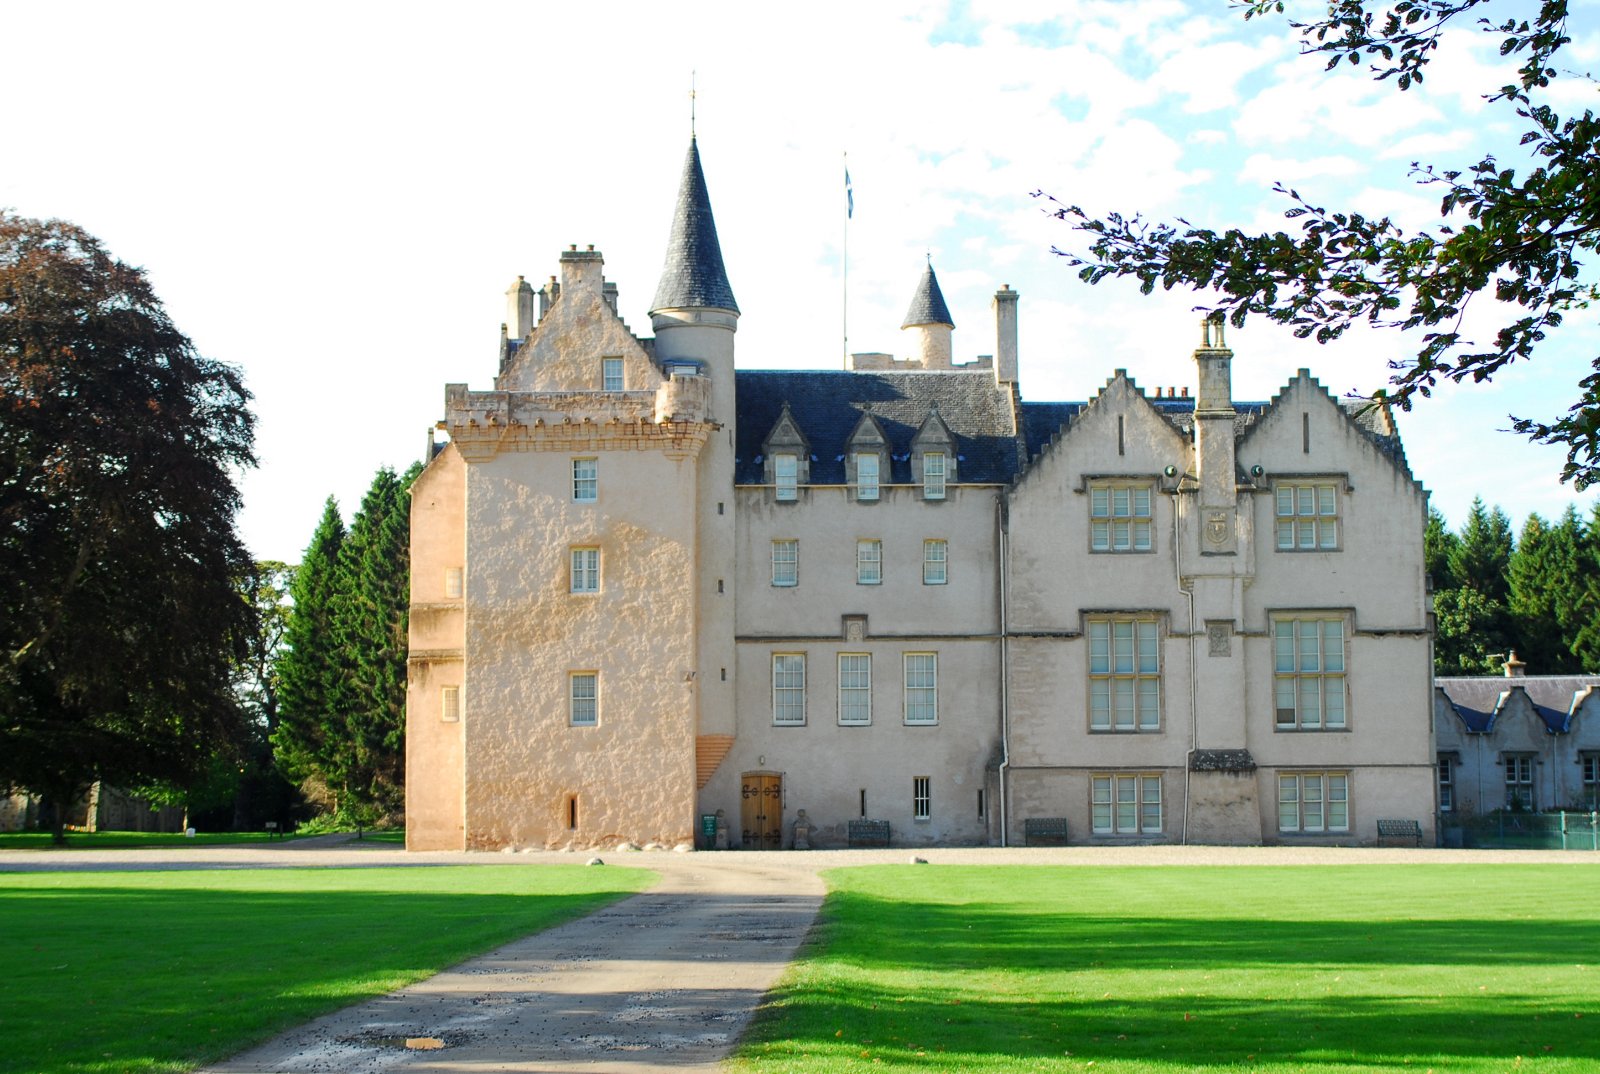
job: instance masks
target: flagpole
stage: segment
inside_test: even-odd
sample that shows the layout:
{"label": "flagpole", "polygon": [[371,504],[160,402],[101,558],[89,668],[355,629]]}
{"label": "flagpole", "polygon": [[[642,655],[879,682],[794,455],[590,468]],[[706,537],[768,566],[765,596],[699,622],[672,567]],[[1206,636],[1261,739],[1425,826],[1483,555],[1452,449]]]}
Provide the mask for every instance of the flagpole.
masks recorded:
{"label": "flagpole", "polygon": [[853,194],[848,169],[848,156],[847,151],[843,154],[845,165],[845,182],[847,202],[847,215],[843,226],[842,265],[842,368],[849,369],[848,332],[848,231],[850,219],[853,215]]}

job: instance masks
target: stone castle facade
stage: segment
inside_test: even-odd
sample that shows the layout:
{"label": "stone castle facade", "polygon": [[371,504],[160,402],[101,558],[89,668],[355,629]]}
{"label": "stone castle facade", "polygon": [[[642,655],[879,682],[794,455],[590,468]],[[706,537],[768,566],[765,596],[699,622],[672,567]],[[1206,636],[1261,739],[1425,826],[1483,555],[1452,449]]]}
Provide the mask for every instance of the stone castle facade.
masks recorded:
{"label": "stone castle facade", "polygon": [[493,389],[446,385],[447,436],[413,489],[411,645],[407,732],[408,845],[417,850],[704,842],[702,818],[721,814],[721,840],[730,847],[792,847],[845,845],[855,820],[887,821],[894,845],[1022,843],[1030,820],[1065,820],[1070,842],[1373,842],[1379,818],[1416,819],[1431,842],[1435,802],[1430,632],[1422,543],[1426,504],[1386,410],[1334,398],[1304,370],[1268,402],[1236,402],[1221,323],[1202,325],[1195,395],[1144,391],[1121,369],[1086,403],[1027,401],[1019,377],[1017,292],[996,292],[994,354],[964,365],[952,361],[954,324],[930,264],[906,316],[911,355],[861,354],[846,371],[760,371],[735,367],[738,306],[723,263],[698,148],[691,140],[664,269],[650,313],[654,338],[638,338],[620,318],[598,251],[569,249],[546,287],[514,283]]}

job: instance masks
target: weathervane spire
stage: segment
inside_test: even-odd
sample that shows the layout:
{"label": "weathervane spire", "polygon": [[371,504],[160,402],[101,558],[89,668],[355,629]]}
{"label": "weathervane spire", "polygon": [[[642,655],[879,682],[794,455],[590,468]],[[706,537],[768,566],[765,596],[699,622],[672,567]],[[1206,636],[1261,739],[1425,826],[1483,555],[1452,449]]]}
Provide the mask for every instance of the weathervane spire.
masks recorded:
{"label": "weathervane spire", "polygon": [[696,73],[692,68],[691,73],[691,89],[689,95],[691,107],[691,139],[696,138]]}

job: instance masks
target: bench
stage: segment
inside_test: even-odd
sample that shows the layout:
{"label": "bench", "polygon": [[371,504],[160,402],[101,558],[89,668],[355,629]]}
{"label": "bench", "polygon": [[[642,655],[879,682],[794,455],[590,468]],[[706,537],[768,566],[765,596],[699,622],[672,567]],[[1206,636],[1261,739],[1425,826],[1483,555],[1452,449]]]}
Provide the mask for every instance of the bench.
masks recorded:
{"label": "bench", "polygon": [[1377,823],[1378,845],[1385,845],[1386,840],[1405,840],[1411,846],[1420,847],[1422,843],[1422,832],[1419,822],[1415,820],[1389,819],[1379,819]]}
{"label": "bench", "polygon": [[848,844],[850,848],[865,847],[888,847],[890,843],[890,825],[888,821],[860,819],[848,821]]}
{"label": "bench", "polygon": [[1068,845],[1068,824],[1066,818],[1054,817],[1032,817],[1024,819],[1024,844],[1029,847],[1062,846]]}

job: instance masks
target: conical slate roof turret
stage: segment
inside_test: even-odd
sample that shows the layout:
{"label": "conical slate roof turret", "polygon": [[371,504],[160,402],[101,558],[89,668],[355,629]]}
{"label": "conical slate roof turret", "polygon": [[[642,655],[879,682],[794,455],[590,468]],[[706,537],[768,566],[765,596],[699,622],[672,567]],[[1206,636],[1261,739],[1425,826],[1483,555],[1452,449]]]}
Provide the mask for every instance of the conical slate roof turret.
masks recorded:
{"label": "conical slate roof turret", "polygon": [[953,328],[954,324],[931,265],[930,259],[913,297],[911,305],[901,327],[906,328],[922,325],[946,325]]}
{"label": "conical slate roof turret", "polygon": [[696,141],[692,136],[683,171],[665,263],[651,311],[684,308],[713,308],[739,312],[726,273]]}

